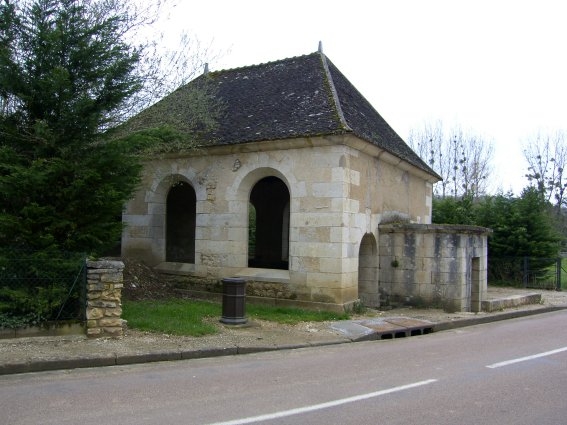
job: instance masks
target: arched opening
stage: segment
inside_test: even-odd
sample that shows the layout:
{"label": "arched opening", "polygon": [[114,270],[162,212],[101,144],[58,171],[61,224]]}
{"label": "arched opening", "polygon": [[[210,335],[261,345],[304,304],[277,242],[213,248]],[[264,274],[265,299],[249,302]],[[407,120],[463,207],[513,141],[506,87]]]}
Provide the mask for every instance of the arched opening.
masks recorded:
{"label": "arched opening", "polygon": [[283,181],[276,177],[271,176],[262,179],[256,183],[251,192],[250,197],[249,230],[249,255],[248,266],[261,268],[282,269],[287,270],[289,261],[289,212],[290,196],[288,188]]}
{"label": "arched opening", "polygon": [[194,190],[187,182],[178,182],[171,187],[167,196],[166,207],[166,261],[171,262],[176,262],[195,263],[195,238],[196,216],[196,195]]}
{"label": "arched opening", "polygon": [[362,239],[359,251],[358,284],[359,297],[363,305],[367,307],[376,308],[380,307],[379,287],[377,271],[378,267],[378,261],[376,241],[372,234],[365,234]]}

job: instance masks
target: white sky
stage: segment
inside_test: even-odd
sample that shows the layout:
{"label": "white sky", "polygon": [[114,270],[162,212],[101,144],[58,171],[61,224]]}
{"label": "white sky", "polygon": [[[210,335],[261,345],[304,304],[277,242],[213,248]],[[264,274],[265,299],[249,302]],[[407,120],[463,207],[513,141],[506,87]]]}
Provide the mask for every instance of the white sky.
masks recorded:
{"label": "white sky", "polygon": [[325,54],[370,102],[402,138],[407,139],[410,130],[440,119],[448,129],[457,124],[473,133],[482,135],[494,145],[492,191],[513,189],[517,194],[524,187],[526,167],[522,152],[525,141],[537,131],[567,130],[567,3],[561,0],[445,0],[301,0],[272,1],[266,0],[179,0],[166,26],[170,35],[182,28],[204,43],[212,42],[213,50],[226,52],[220,59],[209,64],[211,71],[257,64],[315,52],[321,39]]}

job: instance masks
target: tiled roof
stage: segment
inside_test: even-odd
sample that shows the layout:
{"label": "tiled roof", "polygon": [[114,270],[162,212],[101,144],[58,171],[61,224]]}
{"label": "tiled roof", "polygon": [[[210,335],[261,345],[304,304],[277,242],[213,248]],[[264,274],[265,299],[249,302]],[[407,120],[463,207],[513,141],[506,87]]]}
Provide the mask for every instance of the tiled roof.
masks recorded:
{"label": "tiled roof", "polygon": [[404,141],[390,126],[365,98],[329,60],[326,60],[332,83],[335,88],[344,119],[354,134],[364,140],[368,141],[392,154],[429,173],[441,180],[437,173],[430,168]]}
{"label": "tiled roof", "polygon": [[254,141],[281,139],[296,137],[341,133],[346,130],[338,117],[337,111],[322,64],[321,55],[313,54],[254,66],[208,73],[210,80],[217,85],[216,90],[223,103],[224,112],[219,121],[219,126],[214,135],[218,142],[224,144],[231,144]]}
{"label": "tiled roof", "polygon": [[322,52],[251,66],[207,73],[188,84],[195,84],[206,79],[207,84],[212,84],[217,97],[222,101],[223,110],[216,129],[211,136],[217,144],[239,144],[248,142],[351,133],[385,150],[436,177],[436,173],[412,151],[371,105]]}

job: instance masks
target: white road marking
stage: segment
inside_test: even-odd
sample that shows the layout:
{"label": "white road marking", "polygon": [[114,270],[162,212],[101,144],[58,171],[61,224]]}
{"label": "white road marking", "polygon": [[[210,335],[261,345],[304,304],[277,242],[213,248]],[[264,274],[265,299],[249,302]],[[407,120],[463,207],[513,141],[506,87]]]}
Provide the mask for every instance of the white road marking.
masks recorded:
{"label": "white road marking", "polygon": [[436,378],[400,386],[365,394],[332,401],[314,405],[277,412],[258,416],[239,419],[223,422],[219,422],[209,425],[238,425],[249,424],[263,421],[272,420],[285,417],[334,407],[345,404],[359,401],[381,396],[410,389],[415,388],[437,382]]}
{"label": "white road marking", "polygon": [[486,366],[488,368],[497,368],[517,363],[534,359],[548,356],[562,352],[567,351],[567,347],[564,347],[557,349],[537,354],[533,355],[501,362]]}

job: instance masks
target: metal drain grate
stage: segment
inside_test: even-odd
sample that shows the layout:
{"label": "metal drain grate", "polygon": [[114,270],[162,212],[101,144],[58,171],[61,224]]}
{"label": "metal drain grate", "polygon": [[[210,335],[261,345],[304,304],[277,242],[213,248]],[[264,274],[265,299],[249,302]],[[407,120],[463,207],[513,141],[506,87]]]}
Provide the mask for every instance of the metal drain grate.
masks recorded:
{"label": "metal drain grate", "polygon": [[382,333],[380,332],[376,332],[376,336],[380,339],[384,340],[398,338],[403,338],[412,336],[416,336],[428,334],[433,332],[433,327],[425,327],[423,328],[417,328],[402,330],[398,330],[394,332],[386,332]]}

